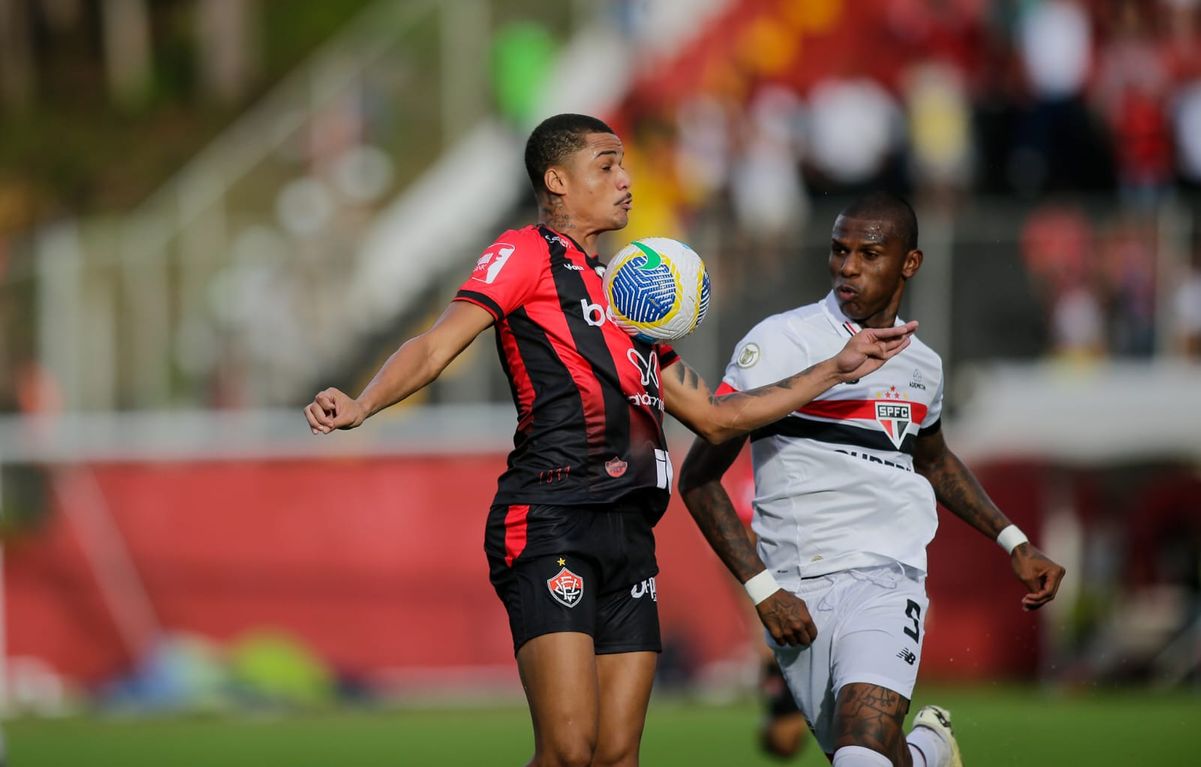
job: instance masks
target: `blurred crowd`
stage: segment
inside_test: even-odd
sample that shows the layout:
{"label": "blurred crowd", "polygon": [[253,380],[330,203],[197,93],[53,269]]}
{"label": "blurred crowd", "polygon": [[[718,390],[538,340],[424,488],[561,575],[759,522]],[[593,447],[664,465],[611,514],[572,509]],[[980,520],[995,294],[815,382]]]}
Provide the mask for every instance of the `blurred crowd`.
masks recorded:
{"label": "blurred crowd", "polygon": [[[747,1],[735,3],[708,38],[670,67],[649,57],[639,87],[626,103],[620,130],[634,137],[634,174],[655,182],[641,185],[631,235],[689,232],[717,219],[734,224],[725,246],[738,252],[738,267],[720,275],[724,290],[735,291],[749,272],[770,280],[807,224],[814,200],[884,187],[908,196],[923,210],[961,211],[970,204],[1004,197],[1019,201],[1021,212],[1011,236],[1019,245],[1030,285],[1045,306],[1048,352],[1070,356],[1145,355],[1165,349],[1201,356],[1201,237],[1197,202],[1201,195],[1201,3],[1196,0],[883,0]],[[1165,233],[1160,213],[1178,204],[1178,227]],[[1173,327],[1156,329],[1157,301],[1165,301]],[[654,37],[629,14],[629,33],[635,41]],[[1171,295],[1158,295],[1157,285],[1172,285]]]}

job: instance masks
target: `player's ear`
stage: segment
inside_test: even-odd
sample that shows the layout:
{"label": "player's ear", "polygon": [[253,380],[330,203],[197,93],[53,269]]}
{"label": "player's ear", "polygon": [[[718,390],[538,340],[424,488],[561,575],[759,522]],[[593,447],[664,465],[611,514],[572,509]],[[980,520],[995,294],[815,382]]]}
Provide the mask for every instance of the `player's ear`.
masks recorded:
{"label": "player's ear", "polygon": [[557,196],[563,195],[567,192],[568,180],[565,171],[560,167],[552,165],[548,167],[544,175],[544,183],[547,190],[550,194]]}
{"label": "player's ear", "polygon": [[904,279],[908,279],[914,276],[919,270],[922,264],[924,256],[920,249],[914,249],[906,252],[902,266],[902,275]]}

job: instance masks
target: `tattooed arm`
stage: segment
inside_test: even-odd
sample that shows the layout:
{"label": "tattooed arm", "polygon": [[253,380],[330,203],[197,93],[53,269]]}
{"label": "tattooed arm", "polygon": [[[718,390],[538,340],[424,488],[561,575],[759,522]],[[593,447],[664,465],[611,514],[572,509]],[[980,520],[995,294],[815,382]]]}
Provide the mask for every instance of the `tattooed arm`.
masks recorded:
{"label": "tattooed arm", "polygon": [[872,372],[909,345],[910,336],[917,326],[915,321],[904,325],[883,329],[865,329],[855,335],[837,355],[793,376],[759,388],[717,396],[712,393],[701,377],[681,360],[663,371],[662,390],[666,410],[707,441],[716,444],[774,422],[806,404],[835,384],[860,378]]}
{"label": "tattooed arm", "polygon": [[[946,508],[990,539],[995,540],[1001,531],[1011,523],[988,496],[973,474],[947,446],[941,431],[936,431],[917,438],[914,454],[915,470],[930,482],[940,503]],[[1022,601],[1023,609],[1033,610],[1052,600],[1065,573],[1065,569],[1053,561],[1030,543],[1022,543],[1012,550],[1011,563],[1016,576],[1025,584],[1028,590]]]}
{"label": "tattooed arm", "polygon": [[[695,441],[685,460],[680,474],[679,487],[686,506],[710,545],[741,584],[766,569],[721,482],[721,478],[737,457],[746,441],[745,436],[732,439],[719,445],[712,445],[700,438]],[[756,606],[761,621],[778,643],[786,645],[809,645],[818,633],[804,601],[781,588]]]}

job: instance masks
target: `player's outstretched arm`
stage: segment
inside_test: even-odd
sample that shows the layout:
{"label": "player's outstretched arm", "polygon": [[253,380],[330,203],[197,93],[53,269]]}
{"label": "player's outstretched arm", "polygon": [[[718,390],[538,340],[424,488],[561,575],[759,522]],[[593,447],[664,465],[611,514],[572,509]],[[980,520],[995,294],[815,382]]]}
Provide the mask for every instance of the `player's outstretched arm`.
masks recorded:
{"label": "player's outstretched arm", "polygon": [[662,377],[662,388],[666,410],[704,439],[715,445],[774,422],[811,401],[835,384],[858,379],[875,371],[887,361],[907,347],[918,323],[910,322],[903,325],[885,329],[864,329],[851,338],[838,354],[795,375],[772,384],[742,392],[714,395],[699,375],[681,360],[667,368]]}
{"label": "player's outstretched arm", "polygon": [[[701,439],[696,439],[682,466],[679,487],[686,506],[710,545],[737,579],[744,584],[765,571],[765,565],[759,557],[721,482],[721,478],[737,457],[746,441],[745,435],[715,446]],[[778,643],[788,645],[809,645],[818,634],[804,601],[778,586],[756,603],[756,609],[763,624]]]}
{"label": "player's outstretched arm", "polygon": [[[974,475],[948,447],[940,430],[919,437],[915,443],[914,458],[915,470],[929,480],[941,504],[990,539],[996,541],[1001,533],[1011,526],[1011,522],[988,496]],[[1065,569],[1027,541],[1013,547],[1010,556],[1013,571],[1029,591],[1022,599],[1023,610],[1035,610],[1052,600],[1065,574]]]}
{"label": "player's outstretched arm", "polygon": [[449,363],[463,351],[477,335],[493,323],[493,316],[478,306],[463,301],[453,301],[429,330],[407,341],[392,354],[356,399],[335,388],[329,388],[320,392],[304,410],[307,421],[314,434],[326,434],[335,429],[350,429],[358,426],[371,415],[404,399],[436,379]]}

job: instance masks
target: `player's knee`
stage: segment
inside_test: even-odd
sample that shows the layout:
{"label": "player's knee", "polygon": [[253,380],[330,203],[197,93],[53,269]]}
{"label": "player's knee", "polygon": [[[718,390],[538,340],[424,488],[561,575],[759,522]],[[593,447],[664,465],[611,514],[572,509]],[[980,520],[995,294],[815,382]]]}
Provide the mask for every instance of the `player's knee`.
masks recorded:
{"label": "player's knee", "polygon": [[634,767],[638,764],[639,744],[636,740],[632,742],[610,743],[603,743],[598,746],[592,762],[593,767]]}
{"label": "player's knee", "polygon": [[772,737],[766,733],[761,740],[761,748],[764,753],[774,758],[782,760],[788,760],[795,756],[799,750],[799,743]]}
{"label": "player's knee", "polygon": [[800,750],[803,740],[804,732],[792,727],[781,727],[770,722],[762,728],[760,741],[762,750],[769,755],[781,759],[788,759],[796,755]]}
{"label": "player's knee", "polygon": [[601,731],[593,760],[594,767],[634,767],[638,764],[642,731],[642,727],[630,722],[628,727],[617,727],[611,726]]}
{"label": "player's knee", "polygon": [[908,698],[886,688],[869,684],[853,683],[844,686],[839,693],[835,717],[836,741],[836,750],[848,747],[867,749],[888,756],[895,765],[907,765],[908,754],[903,724],[909,705]]}
{"label": "player's knee", "polygon": [[588,767],[593,764],[593,760],[596,753],[596,744],[595,737],[578,733],[565,733],[540,744],[533,763],[538,767]]}

